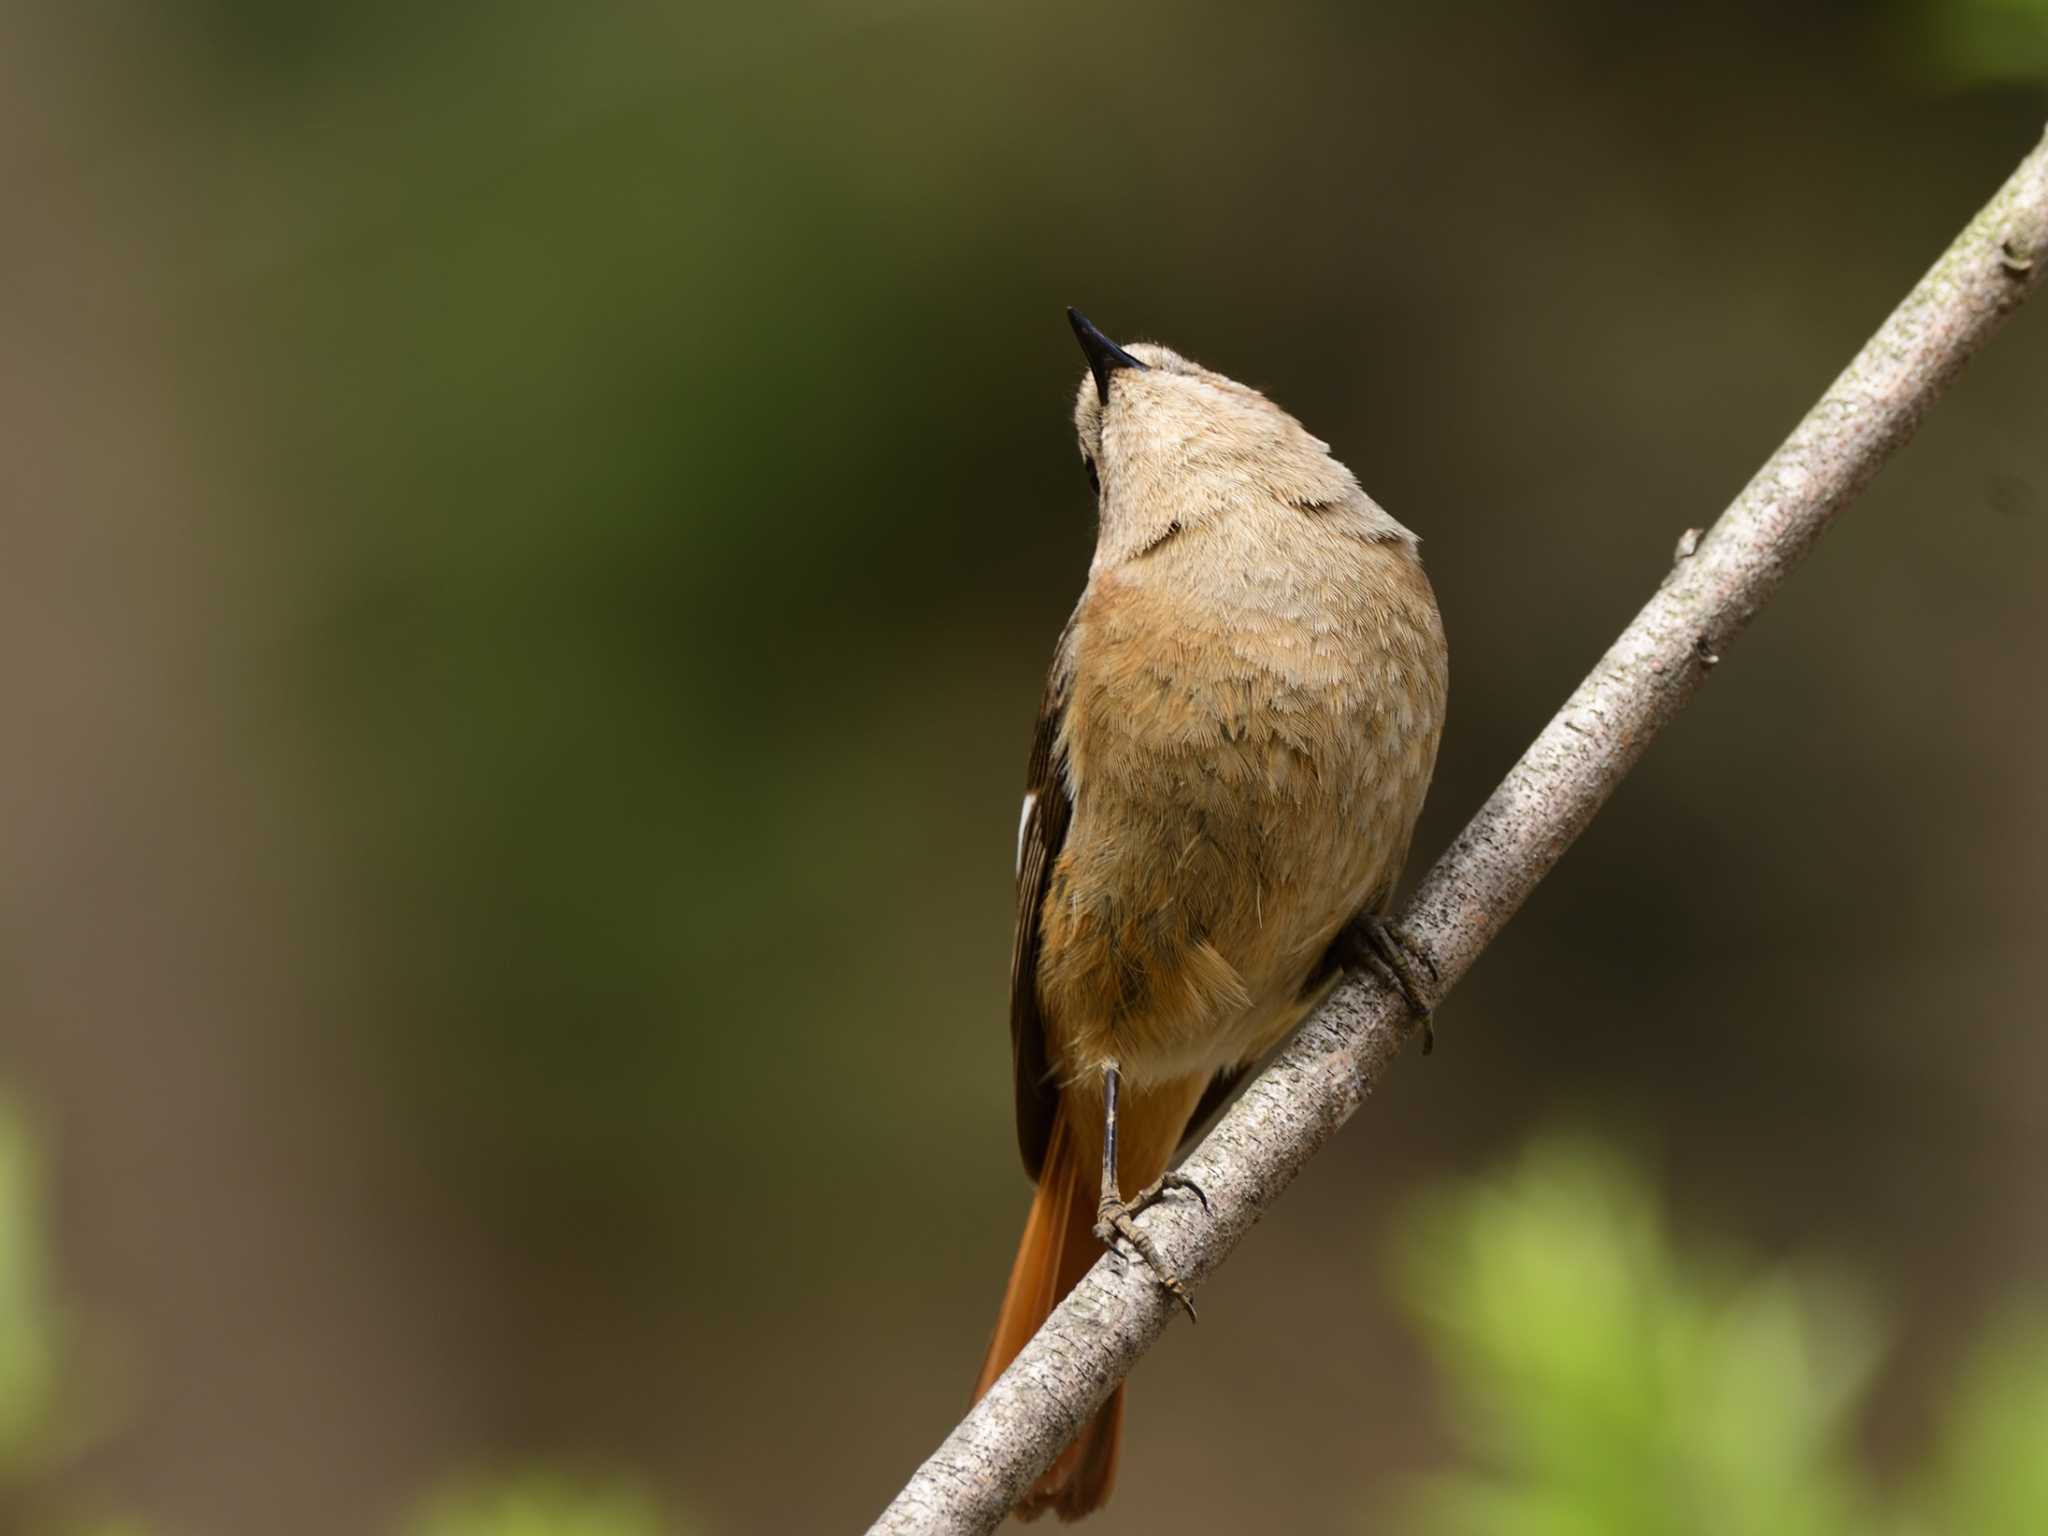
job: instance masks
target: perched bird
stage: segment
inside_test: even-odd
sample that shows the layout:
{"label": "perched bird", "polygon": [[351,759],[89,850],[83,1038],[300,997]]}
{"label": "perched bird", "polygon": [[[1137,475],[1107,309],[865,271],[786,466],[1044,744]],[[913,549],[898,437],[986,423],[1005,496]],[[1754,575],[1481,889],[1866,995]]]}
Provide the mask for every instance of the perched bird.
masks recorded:
{"label": "perched bird", "polygon": [[[1056,648],[1034,740],[1018,837],[1011,1012],[1016,1120],[1022,1159],[1038,1187],[975,1395],[984,1393],[1111,1241],[1124,1240],[1185,1303],[1188,1296],[1130,1218],[1177,1179],[1166,1171],[1185,1134],[1358,963],[1374,965],[1427,1017],[1416,953],[1384,920],[1434,766],[1447,698],[1447,643],[1414,535],[1372,501],[1324,443],[1259,393],[1155,344],[1119,346],[1069,310],[1088,364],[1074,409],[1080,452],[1098,497],[1098,537],[1086,586]],[[1121,1386],[1020,1503],[1018,1514],[1077,1518],[1104,1503],[1114,1478],[1125,1390]]]}

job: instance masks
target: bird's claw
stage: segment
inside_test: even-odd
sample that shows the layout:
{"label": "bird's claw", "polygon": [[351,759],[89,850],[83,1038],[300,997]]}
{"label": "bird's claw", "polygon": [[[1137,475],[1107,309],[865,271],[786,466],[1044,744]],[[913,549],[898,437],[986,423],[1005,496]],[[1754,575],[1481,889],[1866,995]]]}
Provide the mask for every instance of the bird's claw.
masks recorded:
{"label": "bird's claw", "polygon": [[1194,1179],[1176,1170],[1169,1170],[1128,1201],[1106,1198],[1099,1203],[1094,1235],[1113,1253],[1120,1238],[1149,1266],[1158,1282],[1172,1294],[1192,1321],[1198,1321],[1190,1290],[1164,1260],[1149,1236],[1136,1225],[1135,1218],[1170,1189],[1184,1189],[1194,1194],[1207,1213],[1210,1208],[1206,1194]]}
{"label": "bird's claw", "polygon": [[1430,1054],[1434,1044],[1432,1024],[1434,1004],[1417,971],[1425,968],[1433,984],[1442,976],[1431,954],[1397,925],[1376,915],[1360,914],[1343,933],[1344,959],[1352,969],[1370,969],[1390,988],[1400,993],[1423,1033],[1423,1054]]}

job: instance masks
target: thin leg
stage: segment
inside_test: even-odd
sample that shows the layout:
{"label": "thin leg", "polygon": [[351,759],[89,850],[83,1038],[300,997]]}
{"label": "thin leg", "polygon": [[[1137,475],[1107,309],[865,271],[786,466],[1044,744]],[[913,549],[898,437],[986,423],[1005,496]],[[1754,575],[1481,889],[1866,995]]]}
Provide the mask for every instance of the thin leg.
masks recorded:
{"label": "thin leg", "polygon": [[1120,1075],[1117,1063],[1109,1062],[1103,1068],[1104,1109],[1102,1177],[1096,1237],[1112,1250],[1119,1238],[1131,1246],[1195,1321],[1196,1313],[1188,1289],[1166,1265],[1149,1236],[1136,1226],[1134,1218],[1168,1187],[1191,1189],[1208,1209],[1206,1194],[1188,1176],[1169,1171],[1128,1202],[1121,1198],[1117,1150]]}
{"label": "thin leg", "polygon": [[1118,1174],[1118,1126],[1120,1074],[1117,1064],[1112,1062],[1105,1065],[1103,1072],[1104,1108],[1103,1156],[1101,1174],[1101,1208],[1105,1210],[1112,1206],[1121,1204],[1120,1184]]}

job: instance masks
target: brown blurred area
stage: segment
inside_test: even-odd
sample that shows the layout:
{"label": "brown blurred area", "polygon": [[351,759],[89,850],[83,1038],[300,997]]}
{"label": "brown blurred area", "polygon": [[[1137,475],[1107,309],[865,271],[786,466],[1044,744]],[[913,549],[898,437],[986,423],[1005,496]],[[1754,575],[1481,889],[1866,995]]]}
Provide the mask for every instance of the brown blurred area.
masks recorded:
{"label": "brown blurred area", "polygon": [[[0,56],[0,436],[0,1072],[47,1135],[59,1281],[107,1358],[109,1431],[46,1474],[50,1487],[195,1536],[382,1531],[450,1469],[536,1463],[627,1469],[712,1533],[854,1529],[872,1515],[961,1412],[1022,1216],[1004,1027],[1015,801],[1043,666],[1093,536],[1067,415],[1078,368],[1062,305],[1258,384],[1306,421],[1424,541],[1454,650],[1451,722],[1416,858],[1432,859],[1661,575],[1680,531],[1711,519],[2042,130],[2039,85],[1960,86],[1927,67],[1931,13],[1844,6],[1329,6],[292,7],[221,0],[173,7],[12,7]],[[2048,1052],[2037,964],[2048,900],[2040,666],[2048,650],[2048,318],[2030,314],[1992,347],[1781,596],[1439,1017],[1437,1054],[1405,1063],[1134,1377],[1126,1466],[1102,1531],[1356,1528],[1373,1489],[1443,1453],[1424,1363],[1382,1286],[1382,1234],[1407,1193],[1562,1119],[1616,1128],[1653,1152],[1681,1211],[1768,1252],[1836,1256],[1877,1278],[1902,1320],[1866,1440],[1879,1465],[1919,1443],[1933,1383],[1996,1298],[2048,1282]]]}

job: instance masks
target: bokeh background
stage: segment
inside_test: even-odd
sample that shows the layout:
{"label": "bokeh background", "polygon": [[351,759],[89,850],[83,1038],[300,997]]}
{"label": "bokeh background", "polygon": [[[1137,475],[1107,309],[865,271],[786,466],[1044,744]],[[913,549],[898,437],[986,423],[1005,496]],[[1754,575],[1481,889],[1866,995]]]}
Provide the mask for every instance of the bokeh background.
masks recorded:
{"label": "bokeh background", "polygon": [[[480,1530],[523,1497],[460,1488],[596,1486],[564,1531],[825,1532],[864,1524],[961,1412],[1027,1202],[1010,1129],[1005,1003],[1014,807],[1045,657],[1086,568],[1092,515],[1067,416],[1079,368],[1063,304],[1267,388],[1422,535],[1453,645],[1452,717],[1416,858],[1432,859],[1661,575],[1680,531],[1712,518],[2043,128],[2048,14],[2019,0],[1927,4],[1181,5],[210,4],[7,6],[0,57],[0,1072],[10,1152],[0,1360],[26,1388],[0,1431],[0,1525],[194,1536]],[[2039,962],[2048,898],[2046,315],[2001,336],[1797,577],[1441,1014],[1434,1057],[1406,1061],[1137,1374],[1113,1531],[1374,1530],[1406,1487],[1474,1454],[1429,1336],[1427,1262],[1388,1259],[1416,1205],[1508,1166],[1559,1125],[1618,1149],[1620,1187],[1757,1269],[1824,1264],[1885,1320],[1839,1427],[1843,1460],[1880,1493],[1915,1475],[1991,1321],[2048,1290],[2048,1057]]]}

